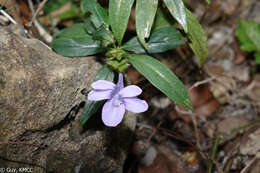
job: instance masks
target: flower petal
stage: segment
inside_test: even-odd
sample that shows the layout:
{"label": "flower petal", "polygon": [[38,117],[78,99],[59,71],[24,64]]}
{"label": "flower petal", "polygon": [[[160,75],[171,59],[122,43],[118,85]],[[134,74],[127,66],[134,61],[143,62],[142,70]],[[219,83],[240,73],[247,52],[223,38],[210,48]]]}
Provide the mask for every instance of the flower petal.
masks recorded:
{"label": "flower petal", "polygon": [[119,93],[122,98],[127,97],[134,97],[140,95],[142,93],[142,89],[135,85],[131,85],[129,86],[128,86],[122,89],[122,91],[121,89]]}
{"label": "flower petal", "polygon": [[116,85],[113,83],[109,81],[103,80],[100,80],[96,81],[93,83],[91,85],[92,88],[98,90],[115,89],[114,88]]}
{"label": "flower petal", "polygon": [[122,73],[119,73],[118,81],[116,85],[117,87],[118,89],[119,87],[119,91],[120,90],[124,88],[123,75]]}
{"label": "flower petal", "polygon": [[123,98],[123,102],[125,106],[125,108],[129,111],[136,113],[139,113],[144,112],[148,109],[148,105],[146,101],[139,99],[135,97],[131,97],[133,98]]}
{"label": "flower petal", "polygon": [[88,100],[95,101],[103,100],[108,99],[110,99],[112,95],[113,90],[91,90],[93,91],[89,92],[88,96]]}
{"label": "flower petal", "polygon": [[104,104],[102,111],[102,120],[106,126],[109,126],[114,127],[118,125],[122,120],[125,112],[125,108],[123,104],[122,104],[118,106],[114,106],[113,103],[113,99],[109,100]]}

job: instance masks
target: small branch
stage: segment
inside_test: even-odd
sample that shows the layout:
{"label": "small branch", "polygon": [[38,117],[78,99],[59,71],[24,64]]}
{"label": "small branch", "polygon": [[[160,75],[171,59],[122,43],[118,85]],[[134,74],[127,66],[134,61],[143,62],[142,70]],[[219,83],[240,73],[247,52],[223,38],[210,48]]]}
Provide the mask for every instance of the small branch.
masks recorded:
{"label": "small branch", "polygon": [[9,14],[4,11],[5,10],[0,9],[0,13],[6,17],[6,19],[7,17],[10,22],[11,20],[11,23],[16,24],[18,23],[9,15]]}
{"label": "small branch", "polygon": [[160,127],[162,123],[162,122],[161,120],[153,130],[149,137],[148,136],[147,143],[149,143],[150,142],[152,138],[156,133],[157,131]]}
{"label": "small branch", "polygon": [[202,151],[198,150],[199,154],[201,155],[204,160],[209,160],[215,164],[218,172],[220,173],[224,173],[223,169],[220,164],[216,161],[211,159],[208,155],[203,153]]}
{"label": "small branch", "polygon": [[197,82],[190,87],[189,90],[190,91],[194,88],[206,83],[208,83],[215,79],[215,77],[213,77],[200,81]]}
{"label": "small branch", "polygon": [[242,168],[244,169],[239,173],[247,173],[250,168],[255,162],[257,159],[260,159],[260,152],[258,152],[255,156],[245,167],[246,168]]}
{"label": "small branch", "polygon": [[[35,26],[38,30],[40,36],[42,36],[45,41],[49,43],[52,42],[53,39],[51,35],[41,26],[37,20],[32,20],[30,24],[29,22],[28,25],[30,27],[29,25],[32,25],[33,22]],[[32,0],[27,0],[29,5],[30,10],[32,13],[34,17],[36,15],[33,5]],[[46,43],[40,42],[43,44],[49,49],[51,50],[51,48],[45,44]],[[39,7],[40,9],[40,4]]]}
{"label": "small branch", "polygon": [[[211,173],[213,169],[213,165],[215,164],[216,166],[215,159],[216,155],[218,146],[220,142],[220,139],[226,136],[230,135],[248,127],[252,126],[258,123],[260,123],[260,119],[255,119],[257,120],[254,120],[250,122],[236,128],[231,129],[230,131],[224,132],[218,136],[217,137],[215,140],[215,142],[213,148],[211,162],[209,166],[208,173]],[[256,158],[260,158],[260,154],[258,152],[256,155]],[[246,170],[243,172],[240,173],[246,173],[247,168],[246,167],[245,168],[241,171]],[[249,166],[247,165],[248,168],[251,164],[249,164]]]}
{"label": "small branch", "polygon": [[[197,148],[196,146],[191,143],[193,143],[197,142],[195,140],[193,141],[189,139],[189,140],[184,139],[182,136],[175,132],[171,130],[165,128],[159,127],[158,126],[158,130],[162,132],[163,132],[164,135],[171,137],[175,139],[186,143],[195,148]],[[139,123],[137,123],[137,127],[138,126],[141,128],[145,128],[149,129],[154,130],[157,128],[155,127],[150,125]]]}
{"label": "small branch", "polygon": [[34,22],[38,14],[42,9],[48,0],[43,0],[40,4],[33,16],[31,20],[27,25],[29,27],[31,27],[33,22]]}
{"label": "small branch", "polygon": [[33,16],[34,16],[35,12],[32,0],[27,0],[27,1],[29,5],[29,7],[31,11]]}
{"label": "small branch", "polygon": [[226,137],[224,136],[230,135],[237,132],[238,131],[246,128],[255,124],[260,123],[260,118],[255,120],[254,120],[247,123],[236,128],[231,129],[230,131],[224,132],[219,136],[224,137]]}
{"label": "small branch", "polygon": [[191,116],[194,128],[195,132],[196,142],[197,147],[200,149],[201,149],[200,141],[198,129],[196,118],[193,116]]}

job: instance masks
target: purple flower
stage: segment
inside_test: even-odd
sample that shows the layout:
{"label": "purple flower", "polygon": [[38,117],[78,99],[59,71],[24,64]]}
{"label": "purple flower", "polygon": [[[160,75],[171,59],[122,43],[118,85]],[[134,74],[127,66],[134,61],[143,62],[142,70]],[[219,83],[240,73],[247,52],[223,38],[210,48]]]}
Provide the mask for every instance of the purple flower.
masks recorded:
{"label": "purple flower", "polygon": [[93,83],[92,83],[91,87],[94,89],[88,94],[88,100],[94,101],[98,101],[102,100],[107,99],[107,100],[102,109],[102,121],[103,121],[105,125],[115,127],[113,126],[117,126],[122,120],[126,109],[127,110],[136,113],[140,113],[145,111],[148,109],[148,105],[146,101],[137,98],[136,96],[140,95],[142,91],[139,87],[135,85],[131,85],[124,88],[123,80],[123,76],[120,72],[118,81],[116,85],[113,83],[109,81],[103,80],[99,80]]}

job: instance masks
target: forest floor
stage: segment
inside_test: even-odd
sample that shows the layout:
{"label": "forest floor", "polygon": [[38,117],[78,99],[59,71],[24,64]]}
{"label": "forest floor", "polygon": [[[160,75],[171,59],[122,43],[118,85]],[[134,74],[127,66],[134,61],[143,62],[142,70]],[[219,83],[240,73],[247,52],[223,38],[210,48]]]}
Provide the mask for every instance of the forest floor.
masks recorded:
{"label": "forest floor", "polygon": [[137,125],[136,138],[134,143],[132,159],[137,159],[136,163],[132,160],[129,165],[130,172],[134,172],[138,169],[139,173],[202,173],[206,172],[231,173],[260,173],[260,84],[259,65],[256,65],[253,55],[246,52],[241,51],[239,47],[239,42],[235,34],[239,19],[260,22],[260,2],[253,0],[218,0],[212,1],[209,6],[201,1],[196,1],[188,0],[187,5],[196,14],[207,34],[208,38],[208,45],[210,54],[206,63],[201,70],[191,62],[192,53],[187,46],[180,47],[173,51],[168,52],[163,55],[155,55],[179,76],[189,90],[192,102],[195,109],[195,113],[186,112],[172,102],[147,82],[137,77],[137,72],[133,70],[128,72],[132,83],[142,83],[145,91],[144,97],[149,99],[152,109],[143,116],[139,116]]}
{"label": "forest floor", "polygon": [[[195,109],[194,113],[188,112],[181,107],[173,103],[135,70],[130,68],[127,72],[130,81],[142,88],[144,92],[142,97],[149,102],[150,108],[146,113],[138,116],[135,138],[124,168],[125,173],[207,173],[260,173],[260,69],[253,58],[253,54],[242,51],[235,33],[239,19],[255,21],[260,23],[260,1],[256,0],[212,0],[210,6],[202,0],[186,0],[186,6],[192,10],[198,18],[208,36],[209,58],[201,69],[197,66],[193,53],[187,45],[181,46],[174,50],[161,54],[152,55],[159,59],[165,64],[183,81],[189,92]],[[17,22],[23,24],[28,22],[31,7],[21,0],[17,2],[10,0],[8,5],[14,7],[9,11]],[[41,22],[46,25],[43,29],[39,26],[32,29],[34,36],[46,42],[51,42],[52,36],[50,21],[41,13]],[[63,21],[54,17],[55,25],[69,26],[75,21],[71,20]],[[134,32],[134,13],[130,20],[128,30]],[[72,7],[68,5],[64,5],[62,11]],[[57,16],[62,12],[58,10],[54,12]]]}

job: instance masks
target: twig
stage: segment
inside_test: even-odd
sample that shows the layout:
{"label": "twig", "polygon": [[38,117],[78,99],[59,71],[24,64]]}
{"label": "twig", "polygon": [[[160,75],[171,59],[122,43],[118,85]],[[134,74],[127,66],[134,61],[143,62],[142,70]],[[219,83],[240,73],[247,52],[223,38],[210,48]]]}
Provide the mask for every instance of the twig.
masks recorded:
{"label": "twig", "polygon": [[223,160],[222,165],[224,165],[224,172],[227,173],[225,172],[230,172],[231,167],[234,161],[234,159],[236,155],[238,152],[239,148],[241,144],[241,142],[236,142],[238,143],[234,143],[236,144],[230,148],[233,148],[228,152]]}
{"label": "twig", "polygon": [[[37,20],[33,20],[30,22],[34,23],[35,26],[38,30],[40,36],[42,36],[45,41],[49,43],[52,42],[53,39],[51,35],[41,26]],[[32,0],[28,0],[29,7],[33,15],[34,17],[36,13],[35,12],[33,5]],[[51,50],[51,48],[45,44],[46,43],[40,42],[49,49]],[[32,24],[27,24],[30,25]],[[40,8],[40,5],[39,6]]]}
{"label": "twig", "polygon": [[220,173],[224,173],[223,169],[219,163],[214,159],[210,158],[208,155],[203,153],[202,151],[198,150],[199,154],[201,155],[204,160],[209,160],[213,162],[216,166],[218,172]]}
{"label": "twig", "polygon": [[153,130],[149,137],[148,136],[147,143],[149,143],[150,142],[153,136],[154,136],[161,125],[162,123],[162,122],[161,120]]}
{"label": "twig", "polygon": [[238,131],[246,128],[255,124],[260,123],[260,118],[255,120],[254,120],[247,123],[236,128],[231,129],[230,131],[224,132],[219,136],[224,137],[226,137],[224,136],[230,135],[237,132]]}
{"label": "twig", "polygon": [[[191,143],[194,143],[197,141],[193,141],[189,139],[189,140],[184,139],[182,136],[177,133],[173,131],[162,127],[158,127],[158,130],[162,132],[163,132],[164,135],[171,137],[175,139],[186,143],[190,145],[191,146],[196,148],[196,146]],[[157,128],[155,127],[153,127],[153,126],[141,123],[137,123],[137,127],[138,126],[141,128],[145,128],[153,130]]]}
{"label": "twig", "polygon": [[[230,131],[224,132],[215,139],[215,142],[213,148],[211,162],[209,166],[208,173],[211,173],[213,168],[213,164],[217,165],[216,164],[214,161],[216,156],[218,146],[220,142],[220,139],[224,137],[232,134],[238,131],[246,128],[250,126],[254,125],[258,123],[260,123],[260,119],[255,119],[257,120],[254,120],[250,122],[236,128],[231,129]],[[260,159],[259,153],[257,153],[257,158],[259,157]],[[241,173],[243,173],[242,171]]]}
{"label": "twig", "polygon": [[199,149],[201,149],[200,141],[199,136],[198,127],[197,126],[197,122],[194,116],[191,116],[193,124],[194,127],[196,140],[196,144]]}
{"label": "twig", "polygon": [[35,14],[35,12],[32,0],[27,0],[27,1],[29,5],[29,7],[33,15]]}
{"label": "twig", "polygon": [[0,13],[6,17],[6,19],[7,17],[10,22],[11,20],[11,23],[16,24],[18,23],[9,15],[9,14],[4,11],[5,10],[0,9]]}
{"label": "twig", "polygon": [[244,173],[248,172],[249,168],[253,165],[256,160],[260,158],[260,152],[258,152],[255,156],[245,167],[246,168],[242,168],[244,169],[239,173]]}
{"label": "twig", "polygon": [[190,91],[194,88],[206,83],[208,83],[215,79],[216,79],[216,77],[213,77],[200,81],[197,82],[190,87],[189,90]]}
{"label": "twig", "polygon": [[34,22],[38,14],[42,9],[48,0],[43,0],[39,5],[39,6],[33,16],[31,20],[27,25],[29,27],[31,27],[33,22]]}

